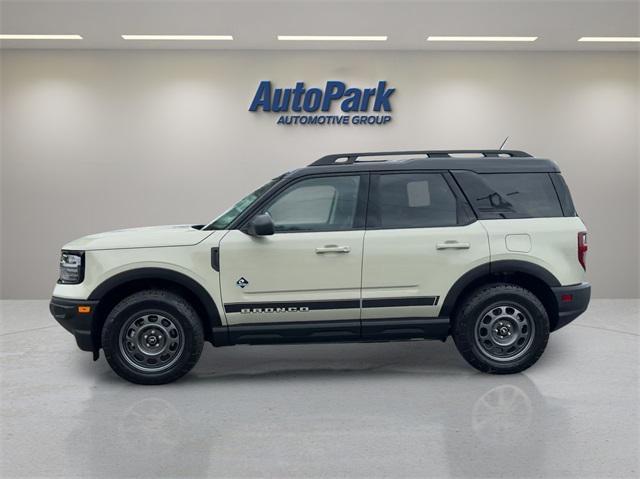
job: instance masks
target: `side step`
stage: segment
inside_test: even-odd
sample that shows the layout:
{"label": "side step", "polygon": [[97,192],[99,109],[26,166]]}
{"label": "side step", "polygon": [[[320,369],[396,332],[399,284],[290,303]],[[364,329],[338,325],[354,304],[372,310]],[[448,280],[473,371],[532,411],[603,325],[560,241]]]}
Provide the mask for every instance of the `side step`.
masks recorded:
{"label": "side step", "polygon": [[449,332],[449,318],[403,318],[399,319],[384,319],[362,320],[362,340],[386,340],[390,341],[399,340],[405,340],[418,338],[425,339],[436,339],[445,340]]}
{"label": "side step", "polygon": [[398,341],[416,339],[434,339],[445,340],[449,333],[449,318],[398,318],[396,319],[384,319],[333,321],[305,322],[259,323],[231,325],[227,328],[228,340],[224,341],[221,337],[224,332],[224,328],[216,328],[214,336],[217,336],[214,344],[218,346],[240,344],[275,344],[385,341]]}

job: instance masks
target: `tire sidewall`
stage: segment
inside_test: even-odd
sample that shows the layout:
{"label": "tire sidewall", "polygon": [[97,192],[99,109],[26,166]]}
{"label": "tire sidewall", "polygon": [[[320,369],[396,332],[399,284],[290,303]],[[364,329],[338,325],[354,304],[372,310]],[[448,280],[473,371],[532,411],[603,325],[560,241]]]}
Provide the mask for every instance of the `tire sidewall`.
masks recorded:
{"label": "tire sidewall", "polygon": [[[193,356],[199,357],[202,347],[202,333],[196,330],[198,318],[194,316],[194,311],[177,301],[149,297],[139,298],[135,295],[124,300],[113,309],[106,319],[102,337],[102,344],[107,360],[117,374],[130,381],[143,384],[161,384],[175,380],[185,374],[194,365]],[[120,349],[120,333],[123,326],[133,317],[150,313],[159,313],[168,317],[182,328],[184,344],[180,355],[170,368],[157,372],[147,372],[141,371],[132,366],[123,355]]]}

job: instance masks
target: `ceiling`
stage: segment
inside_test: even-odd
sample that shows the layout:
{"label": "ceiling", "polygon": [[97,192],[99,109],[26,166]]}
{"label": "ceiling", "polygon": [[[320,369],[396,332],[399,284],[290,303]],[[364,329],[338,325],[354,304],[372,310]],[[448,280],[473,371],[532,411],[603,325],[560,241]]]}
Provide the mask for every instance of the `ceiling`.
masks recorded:
{"label": "ceiling", "polygon": [[[89,0],[63,1],[0,0],[0,34],[80,34],[84,40],[1,40],[0,45],[2,49],[25,48],[95,49],[232,49],[441,50],[503,50],[548,51],[639,50],[640,43],[578,43],[577,38],[584,36],[638,36],[640,32],[640,0],[582,1],[578,0],[538,1],[511,0],[495,1],[468,0],[464,1],[372,1],[362,0],[340,1],[299,0],[281,1],[261,1]],[[539,36],[538,40],[531,43],[448,43],[424,41],[428,35],[500,35]],[[233,35],[234,41],[126,41],[121,38],[121,34],[210,34]],[[279,35],[388,35],[387,42],[286,42],[275,39]]]}

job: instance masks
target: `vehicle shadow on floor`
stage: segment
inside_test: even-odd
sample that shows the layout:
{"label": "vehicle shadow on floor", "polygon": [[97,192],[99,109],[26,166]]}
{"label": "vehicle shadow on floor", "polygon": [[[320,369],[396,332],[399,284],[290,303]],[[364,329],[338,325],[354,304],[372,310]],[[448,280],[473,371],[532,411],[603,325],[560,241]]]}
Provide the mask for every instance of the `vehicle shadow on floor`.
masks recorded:
{"label": "vehicle shadow on floor", "polygon": [[[446,342],[426,341],[363,343],[302,344],[288,345],[241,346],[216,348],[206,344],[200,359],[192,371],[176,383],[180,384],[221,383],[252,380],[269,381],[288,380],[294,378],[298,381],[328,378],[353,380],[359,378],[365,379],[400,374],[420,375],[434,377],[452,376],[468,377],[482,374],[466,363],[457,350],[453,341],[449,338]],[[102,356],[98,362],[100,382],[108,383],[124,381],[112,372]],[[557,348],[551,343],[535,367],[543,367]],[[96,376],[95,364],[82,362],[79,366],[83,375]]]}
{"label": "vehicle shadow on floor", "polygon": [[[484,375],[465,362],[450,337],[446,342],[428,341],[287,345],[253,346],[239,346],[231,348],[206,348],[198,364],[181,382],[220,381],[232,381],[252,378],[263,380],[279,380],[294,377],[298,380],[315,379],[322,376],[347,377],[351,380],[355,377],[363,378],[402,373],[435,377]],[[534,367],[541,367],[554,361],[559,345],[549,343],[545,352]]]}
{"label": "vehicle shadow on floor", "polygon": [[358,376],[365,376],[395,373],[401,371],[417,374],[433,374],[437,375],[468,372],[467,365],[458,354],[452,341],[445,343],[420,341],[415,342],[282,345],[256,346],[240,346],[232,348],[206,348],[199,362],[191,373],[182,381],[187,382],[210,381],[228,381],[241,380],[253,377],[263,380],[277,380],[285,378],[295,377],[299,380],[308,379],[316,379],[321,376]]}

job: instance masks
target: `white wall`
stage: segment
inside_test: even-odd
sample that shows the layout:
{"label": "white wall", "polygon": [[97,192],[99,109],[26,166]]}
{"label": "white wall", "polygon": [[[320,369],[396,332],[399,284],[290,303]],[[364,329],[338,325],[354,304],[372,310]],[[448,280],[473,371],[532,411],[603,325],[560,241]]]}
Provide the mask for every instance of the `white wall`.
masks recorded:
{"label": "white wall", "polygon": [[[150,224],[206,222],[240,196],[281,171],[303,166],[325,153],[360,150],[497,147],[507,134],[512,137],[508,145],[558,162],[570,186],[580,213],[590,230],[589,273],[596,297],[638,297],[639,173],[639,114],[638,55],[634,53],[549,53],[291,52],[133,51],[2,51],[1,99],[2,103],[2,298],[46,298],[57,276],[58,250],[66,241],[92,232]],[[339,126],[277,127],[274,115],[247,112],[258,82],[266,78],[286,87],[302,80],[312,86],[335,78],[364,88],[386,79],[395,88],[393,122],[385,127]]]}

